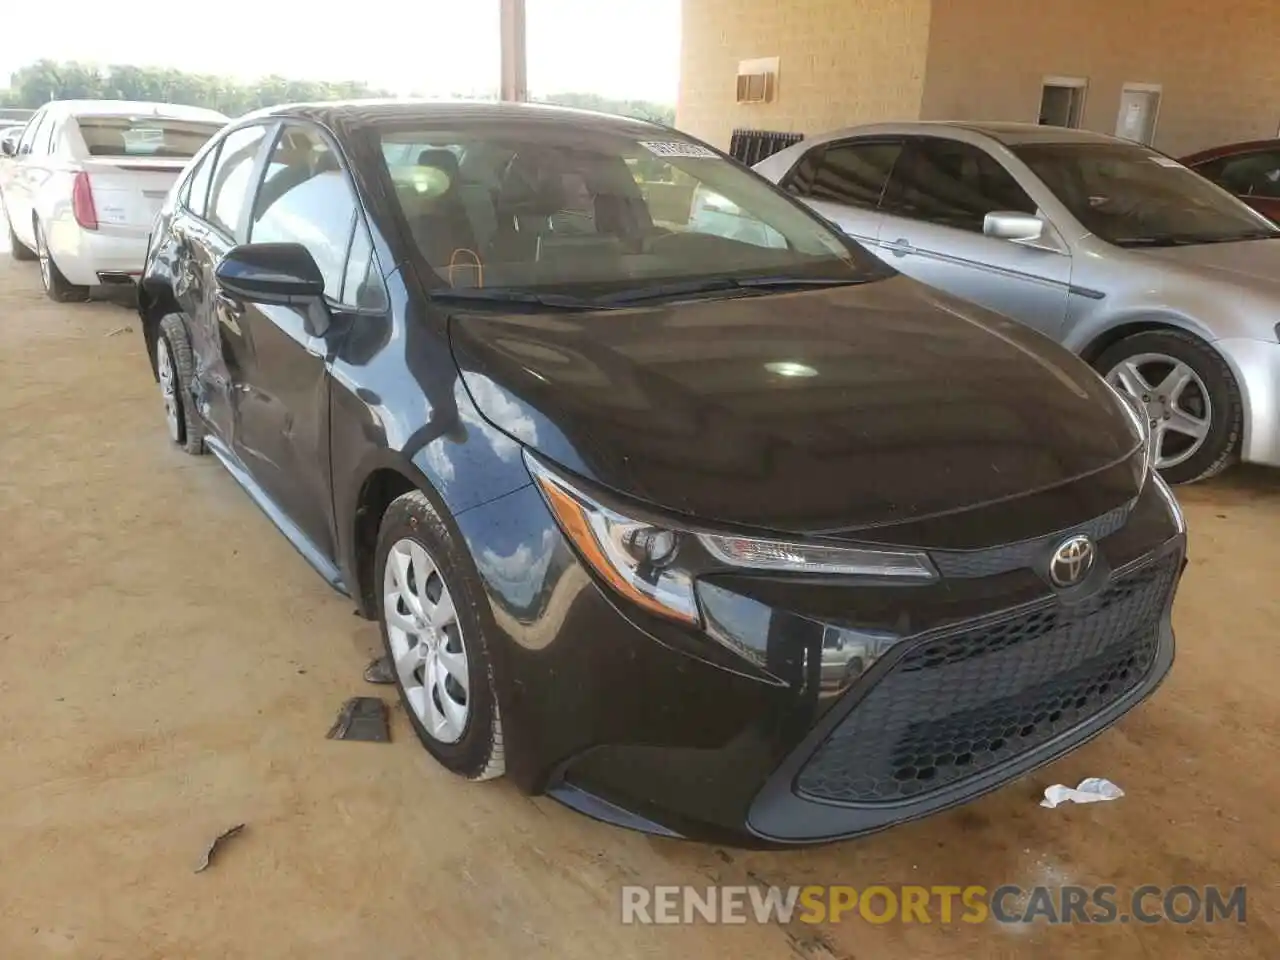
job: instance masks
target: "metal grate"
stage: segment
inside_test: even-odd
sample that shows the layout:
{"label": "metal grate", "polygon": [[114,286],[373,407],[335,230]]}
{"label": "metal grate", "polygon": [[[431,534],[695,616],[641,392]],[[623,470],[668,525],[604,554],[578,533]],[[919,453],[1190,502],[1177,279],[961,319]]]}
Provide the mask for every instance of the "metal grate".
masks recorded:
{"label": "metal grate", "polygon": [[1136,687],[1149,672],[1156,658],[1161,620],[1175,582],[1180,557],[1174,556],[1119,578],[1083,606],[1069,609],[1055,602],[1007,620],[924,641],[910,650],[833,731],[798,775],[799,792],[815,799],[851,803],[901,801],[946,786],[1037,748],[1108,707]]}
{"label": "metal grate", "polygon": [[803,140],[803,134],[795,133],[754,130],[736,129],[732,132],[729,153],[736,160],[748,166],[752,166],[772,155]]}

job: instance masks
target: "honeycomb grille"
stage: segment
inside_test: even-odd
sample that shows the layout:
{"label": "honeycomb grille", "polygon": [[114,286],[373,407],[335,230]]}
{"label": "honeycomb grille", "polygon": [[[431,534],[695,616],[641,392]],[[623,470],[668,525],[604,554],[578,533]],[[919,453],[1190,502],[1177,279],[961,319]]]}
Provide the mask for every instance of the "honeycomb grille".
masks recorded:
{"label": "honeycomb grille", "polygon": [[1049,548],[1070,536],[1085,535],[1097,542],[1123,528],[1133,504],[1127,503],[1091,521],[1052,535],[985,550],[963,551],[930,551],[930,555],[941,575],[948,578],[976,578],[996,575],[1017,569],[1031,568],[1041,556],[1047,554]]}
{"label": "honeycomb grille", "polygon": [[852,803],[892,802],[915,798],[1032,751],[1106,709],[1144,680],[1156,659],[1161,619],[1175,581],[1180,558],[1176,556],[1118,578],[1086,604],[1068,609],[1054,602],[1005,620],[918,643],[877,683],[829,736],[800,772],[796,784],[801,793],[817,800]]}

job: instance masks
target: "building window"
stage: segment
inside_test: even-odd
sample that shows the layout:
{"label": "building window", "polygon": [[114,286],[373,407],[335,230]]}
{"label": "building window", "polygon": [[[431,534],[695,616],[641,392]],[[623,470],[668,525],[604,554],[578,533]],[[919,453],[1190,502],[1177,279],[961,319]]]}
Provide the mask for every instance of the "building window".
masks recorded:
{"label": "building window", "polygon": [[1046,77],[1043,84],[1038,124],[1079,129],[1082,123],[1085,97],[1089,83],[1084,78],[1062,77]]}
{"label": "building window", "polygon": [[738,68],[736,90],[736,98],[738,103],[763,103],[772,101],[775,97],[775,86],[779,63],[778,57],[740,61]]}

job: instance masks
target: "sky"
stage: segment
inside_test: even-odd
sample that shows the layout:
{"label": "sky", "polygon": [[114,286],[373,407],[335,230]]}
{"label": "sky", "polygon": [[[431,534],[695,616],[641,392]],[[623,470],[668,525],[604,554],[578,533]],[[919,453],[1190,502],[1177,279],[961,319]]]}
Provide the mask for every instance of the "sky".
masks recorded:
{"label": "sky", "polygon": [[[271,73],[298,79],[361,80],[396,92],[438,95],[496,92],[499,75],[498,0],[327,0],[304,5],[291,0],[220,0],[215,4],[167,8],[157,0],[62,0],[56,3],[56,23],[50,23],[48,3],[18,3],[4,15],[6,42],[0,45],[0,87],[14,70],[39,58],[172,67],[249,79]],[[675,102],[678,79],[680,0],[527,0],[528,80],[532,93],[594,92],[605,96]],[[373,11],[366,22],[359,19],[353,10]]]}

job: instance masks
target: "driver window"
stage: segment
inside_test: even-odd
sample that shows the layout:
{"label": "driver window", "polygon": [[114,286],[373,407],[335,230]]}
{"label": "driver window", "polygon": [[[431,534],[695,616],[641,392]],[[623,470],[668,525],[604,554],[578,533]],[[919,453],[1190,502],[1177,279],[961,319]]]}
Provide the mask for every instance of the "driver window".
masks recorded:
{"label": "driver window", "polygon": [[982,233],[987,213],[1002,211],[1036,214],[1037,206],[1007,170],[986,151],[966,143],[936,138],[926,138],[909,145],[891,174],[882,205],[887,213],[944,226]]}
{"label": "driver window", "polygon": [[299,125],[285,125],[274,145],[254,204],[250,242],[292,242],[301,244],[312,254],[325,280],[325,295],[333,301],[341,300],[349,243],[357,207],[355,194],[332,146],[317,130]]}

